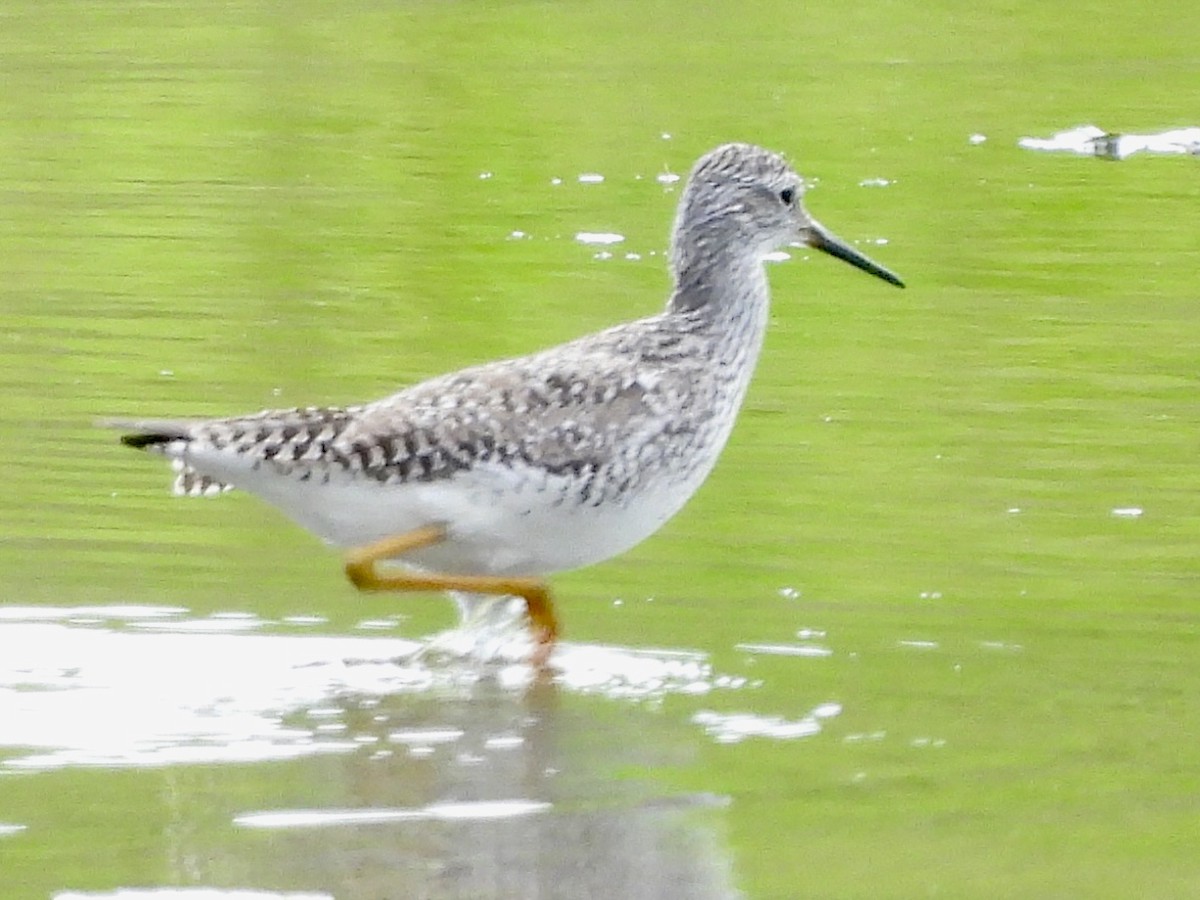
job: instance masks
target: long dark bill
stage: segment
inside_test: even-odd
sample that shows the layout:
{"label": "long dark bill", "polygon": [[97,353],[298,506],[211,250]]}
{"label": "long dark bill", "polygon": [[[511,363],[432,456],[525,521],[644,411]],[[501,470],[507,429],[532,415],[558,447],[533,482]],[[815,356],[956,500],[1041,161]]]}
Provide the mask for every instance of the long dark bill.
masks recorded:
{"label": "long dark bill", "polygon": [[901,288],[905,287],[904,282],[895,274],[886,268],[874,262],[850,246],[817,223],[812,221],[805,234],[805,242],[813,248],[842,260],[864,271]]}

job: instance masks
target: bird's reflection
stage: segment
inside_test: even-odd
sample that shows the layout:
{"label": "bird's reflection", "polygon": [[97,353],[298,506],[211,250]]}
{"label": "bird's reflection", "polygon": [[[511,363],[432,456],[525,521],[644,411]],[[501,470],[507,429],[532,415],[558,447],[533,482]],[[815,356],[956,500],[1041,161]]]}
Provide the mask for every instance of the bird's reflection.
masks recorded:
{"label": "bird's reflection", "polygon": [[325,889],[338,898],[420,897],[437,898],[721,898],[735,896],[715,817],[696,809],[722,805],[719,797],[666,793],[652,781],[655,769],[684,762],[699,742],[692,729],[677,728],[649,710],[594,698],[568,696],[555,682],[538,679],[517,693],[485,680],[447,696],[389,696],[363,710],[352,704],[345,717],[358,739],[369,734],[376,749],[323,761],[330,817],[324,819],[319,808],[251,812],[236,819],[247,831],[263,824],[262,813],[271,812],[269,842],[264,846],[247,833],[245,844],[255,848],[247,875],[297,889]]}

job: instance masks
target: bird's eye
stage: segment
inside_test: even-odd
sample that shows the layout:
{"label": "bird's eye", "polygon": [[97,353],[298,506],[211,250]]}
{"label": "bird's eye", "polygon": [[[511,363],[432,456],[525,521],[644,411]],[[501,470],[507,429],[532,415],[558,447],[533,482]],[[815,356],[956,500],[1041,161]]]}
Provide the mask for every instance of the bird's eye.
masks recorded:
{"label": "bird's eye", "polygon": [[782,202],[786,205],[791,206],[795,199],[795,190],[790,187],[782,190],[779,195]]}

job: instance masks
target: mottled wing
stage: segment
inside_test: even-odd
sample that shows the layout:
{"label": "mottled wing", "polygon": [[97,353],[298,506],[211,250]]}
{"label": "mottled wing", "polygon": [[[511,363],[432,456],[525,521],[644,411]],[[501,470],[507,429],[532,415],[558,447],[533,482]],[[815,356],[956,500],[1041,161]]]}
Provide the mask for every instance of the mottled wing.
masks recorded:
{"label": "mottled wing", "polygon": [[604,484],[628,487],[632,479],[654,475],[650,452],[695,427],[687,396],[691,373],[670,364],[678,358],[669,335],[647,344],[644,319],[532,356],[486,364],[435,378],[373,403],[355,407],[276,410],[222,420],[107,423],[130,427],[122,442],[170,457],[176,469],[175,493],[191,496],[213,494],[239,484],[238,474],[267,467],[279,476],[328,481],[335,473],[362,475],[385,484],[442,480],[481,464],[520,465],[554,475],[569,475],[589,486],[602,474]]}

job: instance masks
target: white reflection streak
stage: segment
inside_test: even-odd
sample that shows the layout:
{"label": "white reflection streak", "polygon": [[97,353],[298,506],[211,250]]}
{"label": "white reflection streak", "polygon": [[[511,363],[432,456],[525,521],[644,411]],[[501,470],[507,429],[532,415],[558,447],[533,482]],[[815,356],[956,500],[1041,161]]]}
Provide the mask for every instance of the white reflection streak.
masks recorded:
{"label": "white reflection streak", "polygon": [[246,827],[278,829],[380,824],[413,821],[476,821],[512,818],[540,813],[550,809],[552,804],[542,801],[516,800],[433,803],[421,808],[315,809],[285,810],[249,813],[234,817],[234,824]]}
{"label": "white reflection streak", "polygon": [[[0,747],[17,750],[0,763],[0,770],[36,771],[77,766],[159,766],[183,763],[252,762],[356,751],[363,743],[344,723],[338,697],[363,706],[373,698],[445,688],[460,689],[486,677],[505,689],[524,690],[531,681],[526,635],[495,657],[450,656],[445,664],[425,661],[428,644],[377,635],[266,634],[245,632],[263,622],[252,615],[224,616],[216,620],[239,625],[233,633],[210,629],[217,617],[175,618],[176,610],[152,609],[149,622],[134,620],[133,609],[88,608],[89,617],[124,629],[73,625],[82,608],[1,610],[0,645]],[[716,679],[705,655],[695,652],[561,644],[555,654],[556,682],[566,690],[620,699],[653,700],[668,694],[700,695],[737,686],[731,679]],[[392,731],[389,742],[420,753],[438,743],[455,743],[458,733]]]}
{"label": "white reflection streak", "polygon": [[83,606],[69,607],[47,606],[0,606],[0,623],[7,620],[24,622],[39,621],[60,621],[85,618],[104,620],[139,620],[165,618],[184,615],[188,610],[180,607],[119,605],[111,606]]}
{"label": "white reflection streak", "polygon": [[334,900],[333,895],[325,893],[301,892],[290,892],[192,887],[183,888],[171,887],[156,888],[123,888],[110,892],[87,892],[65,891],[53,895],[53,900]]}
{"label": "white reflection streak", "polygon": [[413,653],[415,642],[392,639],[199,633],[133,633],[41,623],[0,626],[0,747],[38,748],[44,751],[5,760],[5,769],[39,770],[78,765],[165,765],[182,762],[257,761],[354,750],[356,742],[318,736],[314,729],[285,727],[281,715],[345,694],[374,695],[419,688],[430,680],[430,672],[393,664],[394,658]]}
{"label": "white reflection streak", "polygon": [[821,658],[831,656],[833,652],[830,648],[819,645],[747,643],[738,643],[734,649],[754,655],[773,655]]}

